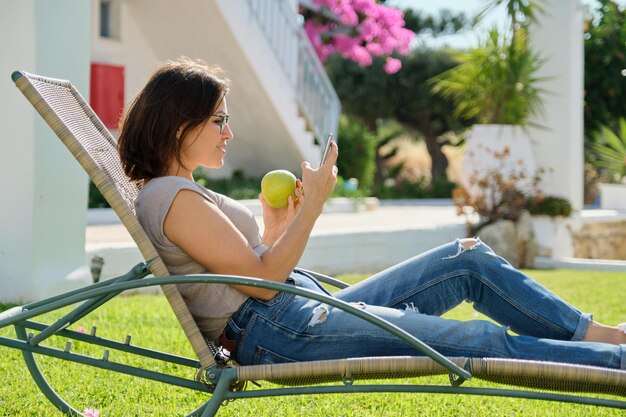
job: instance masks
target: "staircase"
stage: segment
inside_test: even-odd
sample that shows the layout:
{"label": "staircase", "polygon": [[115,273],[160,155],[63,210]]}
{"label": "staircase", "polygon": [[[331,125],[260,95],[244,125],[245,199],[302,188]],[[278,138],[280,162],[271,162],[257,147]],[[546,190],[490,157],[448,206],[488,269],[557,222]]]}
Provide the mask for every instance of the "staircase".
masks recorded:
{"label": "staircase", "polygon": [[[316,139],[320,143],[324,145],[328,132],[337,134],[338,120],[341,109],[341,105],[333,87],[308,38],[301,27],[302,17],[298,15],[294,16],[294,8],[284,1],[263,1],[247,0],[249,10],[262,30],[291,85],[296,94],[296,99],[302,115],[306,120]],[[294,53],[296,59],[294,63]]]}
{"label": "staircase", "polygon": [[225,0],[217,0],[216,3],[233,30],[233,34],[239,46],[252,66],[256,69],[259,82],[267,93],[266,99],[272,103],[289,134],[290,147],[295,148],[295,156],[288,158],[278,158],[279,161],[269,162],[275,167],[287,168],[299,172],[299,162],[304,159],[316,163],[329,131],[336,135],[341,107],[338,97],[302,27],[303,19],[298,13],[298,1],[252,0],[237,1]]}

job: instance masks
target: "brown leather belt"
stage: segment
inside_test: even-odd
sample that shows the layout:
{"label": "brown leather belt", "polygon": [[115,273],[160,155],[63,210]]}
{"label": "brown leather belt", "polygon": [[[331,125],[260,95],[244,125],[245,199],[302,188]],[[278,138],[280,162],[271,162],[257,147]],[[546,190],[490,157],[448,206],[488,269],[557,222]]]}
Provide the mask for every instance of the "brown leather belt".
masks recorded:
{"label": "brown leather belt", "polygon": [[218,340],[221,346],[227,350],[232,354],[234,354],[235,353],[237,348],[238,342],[236,339],[231,339],[227,337],[224,330],[220,335]]}

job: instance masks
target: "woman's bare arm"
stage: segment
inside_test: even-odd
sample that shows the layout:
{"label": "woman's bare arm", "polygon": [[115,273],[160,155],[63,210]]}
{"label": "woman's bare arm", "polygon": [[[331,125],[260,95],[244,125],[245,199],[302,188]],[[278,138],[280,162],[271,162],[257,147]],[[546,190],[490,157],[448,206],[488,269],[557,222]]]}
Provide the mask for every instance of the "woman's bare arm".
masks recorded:
{"label": "woman's bare arm", "polygon": [[[178,246],[186,253],[213,273],[255,277],[283,283],[301,258],[316,220],[320,214],[324,203],[332,191],[336,180],[336,169],[333,165],[337,157],[336,147],[325,165],[316,170],[311,169],[308,163],[303,163],[303,177],[302,181],[305,195],[296,214],[282,235],[260,256],[254,251],[245,238],[226,216],[214,205],[193,191],[183,190],[176,195],[164,222],[164,232],[168,239]],[[235,286],[238,290],[249,296],[262,299],[269,299],[275,295],[275,291],[244,286]]]}

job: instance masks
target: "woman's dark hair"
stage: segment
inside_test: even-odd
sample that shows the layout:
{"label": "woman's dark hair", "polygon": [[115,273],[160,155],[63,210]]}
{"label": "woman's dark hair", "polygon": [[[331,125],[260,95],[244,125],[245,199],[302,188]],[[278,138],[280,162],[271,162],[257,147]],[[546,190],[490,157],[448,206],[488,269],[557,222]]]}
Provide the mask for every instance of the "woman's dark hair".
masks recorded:
{"label": "woman's dark hair", "polygon": [[155,71],[146,85],[130,103],[121,122],[118,149],[123,167],[127,176],[134,181],[147,180],[165,175],[168,167],[175,160],[182,165],[180,153],[182,143],[188,132],[204,122],[214,113],[228,91],[229,81],[218,67],[208,67],[203,61],[185,58],[163,64]]}

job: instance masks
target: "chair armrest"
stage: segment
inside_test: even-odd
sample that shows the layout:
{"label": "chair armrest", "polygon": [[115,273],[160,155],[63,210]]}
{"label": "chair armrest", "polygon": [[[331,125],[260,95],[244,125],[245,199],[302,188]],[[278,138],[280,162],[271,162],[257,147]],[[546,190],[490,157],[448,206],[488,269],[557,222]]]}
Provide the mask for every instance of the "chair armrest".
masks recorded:
{"label": "chair armrest", "polygon": [[340,289],[344,289],[350,287],[350,285],[342,281],[326,275],[313,271],[301,268],[296,268],[296,270],[301,271],[307,274],[312,276],[319,281],[333,286]]}
{"label": "chair armrest", "polygon": [[10,318],[14,317],[21,313],[23,311],[23,307],[21,306],[18,306],[11,308],[2,312],[0,312],[0,327],[4,327],[2,323],[6,320]]}

